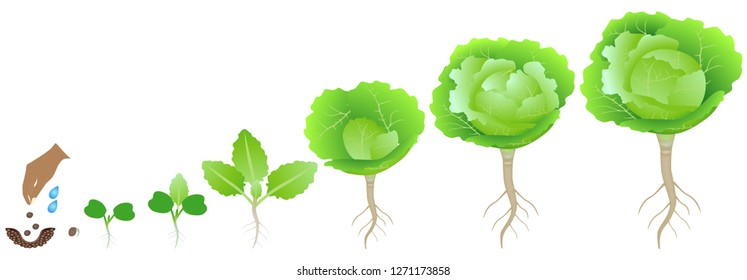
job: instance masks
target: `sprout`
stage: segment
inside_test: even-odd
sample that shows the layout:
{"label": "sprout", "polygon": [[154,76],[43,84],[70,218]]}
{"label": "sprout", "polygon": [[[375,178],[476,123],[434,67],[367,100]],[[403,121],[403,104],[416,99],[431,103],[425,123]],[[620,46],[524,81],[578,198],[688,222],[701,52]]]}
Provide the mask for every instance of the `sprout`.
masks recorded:
{"label": "sprout", "polygon": [[179,246],[179,241],[183,236],[177,224],[178,218],[184,213],[195,216],[204,215],[207,211],[207,207],[204,202],[204,196],[200,194],[189,194],[189,189],[187,183],[182,174],[177,174],[172,181],[169,188],[169,195],[161,191],[157,191],[153,193],[152,197],[148,202],[148,206],[153,212],[160,213],[170,213],[172,222],[174,227],[175,244],[175,248]]}
{"label": "sprout", "polygon": [[107,215],[107,210],[104,204],[98,200],[92,198],[84,209],[84,213],[90,218],[99,219],[103,218],[105,225],[107,242],[105,247],[109,248],[113,237],[110,231],[110,225],[114,218],[123,221],[130,221],[134,219],[135,215],[132,204],[127,202],[121,203],[114,207],[112,215]]}

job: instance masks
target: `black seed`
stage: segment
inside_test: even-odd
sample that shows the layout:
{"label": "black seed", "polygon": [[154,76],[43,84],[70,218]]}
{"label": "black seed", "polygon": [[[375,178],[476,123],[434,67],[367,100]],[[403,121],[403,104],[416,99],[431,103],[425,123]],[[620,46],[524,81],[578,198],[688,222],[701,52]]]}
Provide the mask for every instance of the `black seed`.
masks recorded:
{"label": "black seed", "polygon": [[28,236],[32,233],[28,230],[25,230],[24,233],[25,236]]}
{"label": "black seed", "polygon": [[76,235],[78,231],[79,230],[75,227],[71,227],[68,232],[69,236],[71,236],[71,237]]}
{"label": "black seed", "polygon": [[33,213],[32,212],[28,212],[26,215],[27,218],[32,218],[33,217]]}
{"label": "black seed", "polygon": [[32,227],[35,231],[36,230],[39,228],[39,225],[37,224],[33,224]]}

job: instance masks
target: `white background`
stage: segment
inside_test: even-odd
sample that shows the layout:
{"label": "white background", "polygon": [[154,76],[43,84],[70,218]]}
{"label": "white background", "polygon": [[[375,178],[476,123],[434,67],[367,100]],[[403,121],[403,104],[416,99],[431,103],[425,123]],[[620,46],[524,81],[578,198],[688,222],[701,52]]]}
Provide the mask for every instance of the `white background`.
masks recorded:
{"label": "white background", "polygon": [[[656,137],[600,122],[584,109],[586,100],[577,89],[563,107],[560,120],[543,138],[516,152],[514,176],[517,188],[539,208],[540,215],[529,218],[530,233],[518,226],[519,240],[507,233],[505,249],[499,247],[498,232],[489,229],[501,211],[495,209],[483,220],[483,209],[503,191],[499,151],[442,136],[428,107],[437,79],[455,46],[476,38],[533,39],[566,55],[579,85],[590,54],[608,21],[629,11],[664,12],[676,19],[695,18],[734,36],[738,50],[745,51],[744,10],[726,1],[451,1],[377,1],[373,2],[283,1],[261,4],[238,1],[148,1],[3,1],[0,10],[0,227],[29,228],[32,222],[58,227],[58,234],[44,247],[28,251],[0,237],[0,279],[76,276],[82,279],[127,279],[159,276],[174,279],[255,279],[303,279],[294,273],[302,266],[351,266],[387,269],[392,266],[451,266],[450,277],[398,277],[405,279],[634,279],[744,279],[747,244],[744,162],[746,152],[743,121],[747,116],[744,81],[735,82],[733,91],[706,122],[676,137],[673,164],[676,181],[699,200],[704,212],[687,217],[693,230],[676,220],[679,237],[665,230],[662,249],[656,248],[656,225],[647,230],[648,219],[664,206],[661,199],[650,202],[639,216],[637,206],[661,184]],[[250,221],[249,205],[240,197],[223,197],[208,187],[200,167],[202,160],[231,160],[231,145],[240,130],[247,128],[262,142],[272,168],[295,159],[321,162],[310,150],[303,132],[312,101],[326,88],[353,88],[361,81],[383,80],[416,96],[426,116],[426,130],[404,161],[377,177],[376,199],[396,222],[387,228],[389,235],[365,249],[350,222],[365,206],[364,178],[321,166],[308,192],[288,202],[269,198],[258,211],[271,233],[261,248],[253,249],[241,227]],[[180,218],[180,225],[187,238],[182,247],[174,250],[169,216],[148,211],[147,202],[153,191],[164,190],[177,172],[183,173],[193,193],[204,193],[209,210],[204,216]],[[20,190],[26,164],[50,148],[56,142],[72,157],[62,163],[53,181],[31,208],[23,202]],[[111,207],[126,200],[135,204],[136,218],[131,222],[114,221],[110,227],[118,242],[105,250],[103,221],[87,218],[81,211],[91,197]],[[60,185],[60,210],[52,215],[45,212],[48,189]],[[83,229],[79,238],[64,234],[71,225]],[[38,214],[32,221],[24,217],[28,210]],[[359,279],[397,278],[385,276]]]}

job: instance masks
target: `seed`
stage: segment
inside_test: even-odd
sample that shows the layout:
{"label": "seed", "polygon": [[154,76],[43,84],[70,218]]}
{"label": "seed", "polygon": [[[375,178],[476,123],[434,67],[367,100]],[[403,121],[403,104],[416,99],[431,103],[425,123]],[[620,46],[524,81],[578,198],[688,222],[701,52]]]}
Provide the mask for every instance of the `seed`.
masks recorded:
{"label": "seed", "polygon": [[24,233],[25,236],[28,236],[32,233],[28,230],[25,230]]}
{"label": "seed", "polygon": [[32,218],[33,217],[33,213],[32,212],[28,212],[26,215],[27,218]]}
{"label": "seed", "polygon": [[69,236],[71,236],[71,237],[76,235],[78,231],[79,230],[75,227],[71,227],[68,232]]}
{"label": "seed", "polygon": [[37,224],[33,224],[32,227],[35,231],[36,230],[39,228],[39,225]]}

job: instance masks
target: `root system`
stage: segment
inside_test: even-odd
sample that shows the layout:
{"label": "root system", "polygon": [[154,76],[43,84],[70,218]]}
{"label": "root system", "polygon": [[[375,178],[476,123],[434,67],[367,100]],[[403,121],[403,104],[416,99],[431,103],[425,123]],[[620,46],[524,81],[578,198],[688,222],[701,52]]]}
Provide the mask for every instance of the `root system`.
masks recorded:
{"label": "root system", "polygon": [[504,244],[503,242],[505,234],[508,229],[510,229],[518,239],[518,235],[512,224],[516,220],[520,222],[528,230],[530,229],[517,213],[520,208],[529,219],[529,212],[522,206],[518,200],[520,198],[531,206],[538,216],[537,208],[529,201],[520,194],[515,188],[512,175],[514,154],[515,150],[511,149],[501,149],[501,151],[503,162],[503,172],[505,191],[493,202],[489,204],[484,213],[484,217],[487,216],[489,209],[500,201],[503,197],[507,197],[509,204],[509,208],[493,223],[492,230],[493,230],[503,218],[507,218],[500,232],[500,245],[502,249]]}
{"label": "root system", "polygon": [[697,201],[690,195],[682,190],[678,184],[674,181],[672,171],[672,152],[674,135],[667,135],[657,134],[660,148],[661,168],[661,172],[663,180],[663,184],[651,195],[644,200],[640,206],[638,212],[640,213],[645,203],[655,196],[664,188],[667,196],[667,202],[661,211],[654,215],[650,221],[648,226],[650,227],[654,220],[663,213],[666,213],[657,231],[657,246],[661,249],[661,237],[665,228],[669,227],[677,237],[677,232],[672,223],[672,219],[675,215],[684,222],[689,230],[690,226],[677,210],[677,204],[684,206],[689,216],[690,210],[689,206],[682,202],[678,195],[678,191],[692,200],[700,212],[700,207]]}

